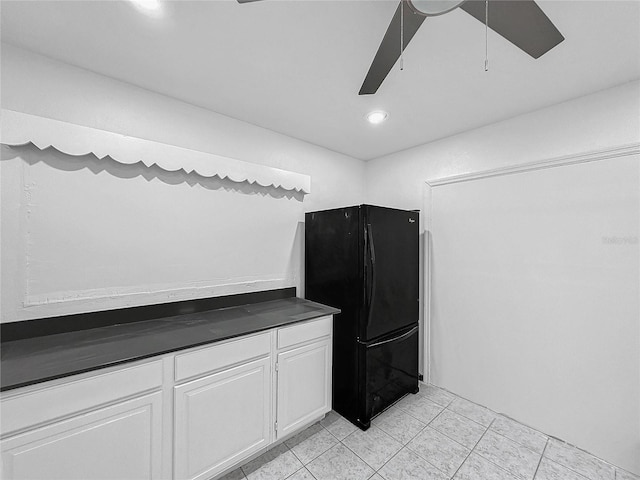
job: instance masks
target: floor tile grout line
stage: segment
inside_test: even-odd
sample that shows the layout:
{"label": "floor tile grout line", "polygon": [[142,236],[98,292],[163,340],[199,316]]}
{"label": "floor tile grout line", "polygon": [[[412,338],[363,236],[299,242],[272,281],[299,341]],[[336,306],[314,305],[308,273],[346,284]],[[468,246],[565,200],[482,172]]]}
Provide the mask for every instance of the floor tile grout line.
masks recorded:
{"label": "floor tile grout line", "polygon": [[[495,414],[495,416],[489,425],[490,426],[485,426],[480,423],[479,423],[463,414],[455,411],[456,410],[450,410],[450,411],[475,423],[485,428],[485,431],[480,438],[481,439],[476,442],[476,446],[473,447],[472,451],[476,449],[475,448],[489,430],[498,435],[511,441],[537,455],[539,454],[540,455],[540,459],[542,459],[542,454],[540,454],[534,450],[512,438],[506,436],[495,430],[491,430],[491,428],[493,425],[495,421],[501,414],[498,413],[482,405],[472,402],[470,402],[488,411],[494,414]],[[479,453],[478,453],[481,457],[504,470],[508,472],[508,470],[507,470]],[[545,443],[545,449],[550,437],[541,432],[539,432],[547,438],[547,440]],[[509,419],[517,423],[520,423],[515,420],[511,419]],[[445,432],[439,432],[442,433],[448,437]],[[455,439],[451,439],[454,440],[455,442]],[[539,459],[538,464],[540,461]],[[433,428],[435,427],[430,427]],[[536,470],[537,472],[537,467]]]}
{"label": "floor tile grout line", "polygon": [[[454,399],[433,418],[425,426],[416,436],[423,432],[426,428],[430,428],[446,437],[465,448],[469,450],[469,452],[461,464],[451,476],[434,465],[425,458],[425,461],[451,479],[453,479],[459,470],[466,461],[473,451],[475,447],[486,433],[490,427],[482,425],[467,417],[454,411],[449,409],[449,406],[456,400]],[[477,424],[482,426],[485,430],[480,438],[476,443],[473,448],[470,449],[464,445],[435,428],[430,426],[445,410],[459,415]],[[421,458],[424,458],[409,447],[408,449],[415,453]],[[490,422],[490,426],[495,419]]]}
{"label": "floor tile grout line", "polygon": [[[287,446],[294,456],[303,466],[303,468],[305,464],[300,457],[299,458],[295,451],[293,451],[293,449],[287,445]],[[286,445],[287,440],[286,442],[282,442]]]}
{"label": "floor tile grout line", "polygon": [[458,472],[462,467],[465,463],[469,457],[475,450],[478,444],[486,434],[489,431],[490,427],[493,423],[494,419],[491,423],[486,429],[483,433],[479,440],[476,442],[474,446],[470,451],[458,468],[450,478],[454,479]]}
{"label": "floor tile grout line", "polygon": [[[500,465],[499,465],[494,461],[492,459],[488,458],[481,453],[480,452],[476,452],[476,454],[488,462],[506,472],[513,477],[518,479],[522,479],[524,480],[522,476],[519,474],[512,472],[504,467]],[[475,452],[475,447],[474,450]]]}
{"label": "floor tile grout line", "polygon": [[513,418],[506,414],[502,413],[498,413],[496,414],[510,421],[526,428],[545,437],[550,438],[550,435],[547,434],[531,426],[521,422]]}
{"label": "floor tile grout line", "polygon": [[[546,459],[556,464],[569,470],[573,473],[574,473],[583,478],[586,480],[597,480],[599,479],[594,479],[585,475],[584,475],[573,468],[573,466],[563,464],[547,456]],[[614,477],[610,480],[615,480],[616,476],[616,471],[614,466]]]}
{"label": "floor tile grout line", "polygon": [[[401,445],[400,449],[396,452],[386,461],[383,464],[380,468],[376,469],[370,465],[348,446],[341,441],[339,442],[346,448],[351,451],[361,460],[367,465],[374,470],[374,474],[370,478],[377,474],[384,478],[379,472],[386,465],[394,458],[401,453],[405,449],[414,454],[419,458],[425,461],[439,472],[443,473],[443,475],[447,476],[447,474],[410,448],[408,447],[408,443],[404,444],[396,439],[379,427],[377,427],[393,439],[397,441]],[[425,430],[428,425],[426,425],[419,431],[421,432]],[[351,433],[357,433],[357,430]],[[406,412],[405,413],[412,416]],[[420,434],[418,433],[416,436]]]}
{"label": "floor tile grout line", "polygon": [[[568,466],[558,462],[557,461],[552,459],[547,456],[543,456],[543,458],[550,462],[570,471],[575,474],[582,479],[587,480],[594,480],[586,476],[581,473],[574,470]],[[615,480],[615,471],[614,473],[614,479],[610,480]]]}
{"label": "floor tile grout line", "polygon": [[[404,412],[413,418],[425,424],[425,426],[429,426],[429,424],[433,421],[435,417],[430,420],[427,422],[426,423],[423,419],[419,418],[416,416],[407,411],[402,410],[404,411]],[[442,412],[440,412],[435,416],[437,416]]]}
{"label": "floor tile grout line", "polygon": [[446,408],[456,399],[454,398],[452,399],[447,402],[446,405],[444,405],[438,401],[434,400],[432,395],[426,394],[422,394],[419,391],[418,394],[425,397],[432,401],[432,402],[444,407],[445,408]]}
{"label": "floor tile grout line", "polygon": [[[377,469],[371,465],[363,458],[356,452],[346,444],[342,442],[345,447],[351,451],[361,460],[372,469],[374,470],[374,473],[377,472],[378,469]],[[404,448],[404,445],[400,442],[395,439],[391,436],[378,427],[373,426],[372,424],[369,428],[377,428],[377,429],[382,431],[382,433],[390,437],[391,439],[400,444],[400,449],[392,455],[391,459],[392,458],[401,450]],[[352,434],[357,432],[357,430],[353,432],[352,433]]]}
{"label": "floor tile grout line", "polygon": [[[603,460],[596,456],[569,443],[557,438],[553,437],[549,437],[550,440],[553,439],[560,442],[564,445],[572,448],[583,454],[585,454],[610,467],[613,469],[613,479],[610,480],[615,480],[617,476],[617,466]],[[576,470],[572,465],[566,465],[562,463],[558,462],[547,456],[546,458],[556,463],[589,480],[597,480],[582,474]]]}
{"label": "floor tile grout line", "polygon": [[466,417],[464,417],[464,418],[473,422],[480,426],[484,429],[484,431],[479,440],[475,442],[474,446],[472,447],[471,448],[461,443],[457,440],[453,438],[445,432],[440,431],[440,430],[435,427],[432,427],[431,424],[435,419],[435,418],[426,426],[429,427],[453,441],[457,443],[465,448],[473,450],[477,444],[484,435],[489,429],[491,427],[481,425]]}
{"label": "floor tile grout line", "polygon": [[[453,393],[441,387],[435,385],[429,384],[425,385],[430,385],[452,395],[457,399],[461,399],[466,401],[483,409],[493,414],[497,417],[500,416],[510,420],[516,423],[534,431],[543,435],[549,439],[550,436],[541,431],[536,429],[517,420],[507,415],[492,410],[488,407],[484,405],[474,402],[466,398]],[[470,420],[483,426],[485,426],[469,417],[452,409],[449,408],[453,402],[453,400],[446,408],[450,410],[451,412],[464,417]]]}
{"label": "floor tile grout line", "polygon": [[[461,413],[457,412],[454,410],[452,410],[449,406],[445,408],[445,410],[452,414],[462,417],[466,420],[468,420],[476,424],[481,426],[485,429],[489,427]],[[497,413],[487,409],[489,411],[492,413],[496,413],[496,416],[500,414],[497,414]],[[495,418],[495,416],[490,423],[491,424]]]}
{"label": "floor tile grout line", "polygon": [[[404,443],[398,438],[394,437],[391,433],[386,431],[383,427],[378,426],[378,428],[394,439],[402,444],[403,447],[407,446],[409,442],[418,436],[428,426],[430,422],[424,422],[420,419],[414,416],[398,407],[392,406],[392,407],[399,411],[400,415],[401,414],[407,415],[417,422],[424,425],[418,433],[417,433],[406,442],[408,443]],[[441,411],[438,415],[440,415]]]}
{"label": "floor tile grout line", "polygon": [[[426,458],[420,455],[420,454],[413,450],[409,449],[412,452],[422,459],[437,470],[450,479],[454,476],[450,476],[447,472],[444,471],[439,467],[435,465],[430,461]],[[454,473],[455,476],[455,474],[459,468],[459,466]],[[468,454],[466,458],[465,456],[465,461],[468,456]]]}
{"label": "floor tile grout line", "polygon": [[[334,434],[326,427],[319,422],[322,427],[330,434],[339,442],[341,442],[341,439],[340,439]],[[354,432],[352,432],[347,435],[348,436],[350,435]],[[342,418],[345,418],[341,416],[339,416]]]}
{"label": "floor tile grout line", "polygon": [[281,480],[285,480],[289,479],[295,475],[299,472],[304,469],[305,470],[311,475],[314,480],[317,480],[315,476],[307,469],[306,470],[306,466],[303,465],[303,466],[294,472],[287,476],[283,479]]}
{"label": "floor tile grout line", "polygon": [[403,448],[402,448],[397,452],[389,459],[377,470],[375,471],[374,475],[377,474],[378,474],[384,479],[383,475],[379,473],[381,469],[388,464],[390,462],[398,455],[400,454],[400,452],[407,446],[403,446]]}
{"label": "floor tile grout line", "polygon": [[[503,414],[497,414],[498,416],[518,425],[535,433],[545,438],[547,442],[550,436],[517,421]],[[516,442],[526,447],[527,446],[523,444],[517,440],[497,431],[498,430],[493,430],[494,432],[499,434]],[[527,447],[527,448],[532,449],[528,447]],[[545,444],[546,447],[546,441]]]}
{"label": "floor tile grout line", "polygon": [[[335,436],[331,434],[331,432],[326,429],[320,422],[317,422],[318,425],[329,434],[332,439],[336,441],[336,442],[320,453],[312,458],[312,459],[305,463],[304,464],[303,460],[298,457],[301,462],[306,468],[306,465],[310,463],[317,458],[332,448],[340,442]],[[317,434],[321,432],[316,432],[313,436],[317,435]],[[294,454],[295,456],[295,452],[293,452]]]}
{"label": "floor tile grout line", "polygon": [[[421,433],[428,428],[432,428],[430,429],[444,436],[448,439],[459,445],[467,450],[473,450],[457,441],[454,439],[445,434],[446,433],[441,432],[433,427],[430,426],[430,424],[424,427],[419,434],[415,436],[417,437]],[[413,449],[409,448],[410,450],[415,452]],[[404,446],[408,446],[408,444]],[[484,436],[484,433],[483,434]],[[468,455],[467,456],[468,458]],[[466,457],[465,458],[466,460]]]}
{"label": "floor tile grout line", "polygon": [[[381,469],[406,448],[410,452],[414,453],[425,461],[439,472],[451,479],[454,478],[473,452],[501,470],[516,478],[523,478],[499,465],[476,450],[477,446],[490,430],[494,434],[504,438],[540,456],[531,480],[535,480],[541,465],[543,459],[550,461],[570,470],[585,480],[590,479],[577,471],[571,466],[556,462],[547,456],[550,441],[554,437],[547,437],[544,448],[540,454],[525,445],[498,432],[493,429],[496,418],[494,418],[487,428],[483,426],[484,431],[480,438],[471,449],[455,472],[451,476],[408,447],[408,443],[404,444],[380,427],[376,426],[379,430],[399,444],[400,448],[386,461],[377,469],[368,464],[364,459],[335,436],[323,425],[318,422],[317,423],[321,428],[316,434],[323,430],[327,430],[331,437],[337,442],[305,463],[300,458],[286,442],[282,443],[286,451],[291,451],[294,457],[299,461],[302,466],[289,475],[283,478],[287,479],[304,469],[315,479],[317,478],[308,470],[307,466],[316,459],[339,444],[341,444],[355,455],[359,459],[369,466],[373,472],[369,479],[379,473]],[[453,439],[443,432],[440,432],[430,425],[446,410],[443,409],[426,425],[411,439],[413,439],[429,426],[443,435],[455,442],[468,449],[468,447]],[[597,460],[602,460],[568,443],[557,440],[560,442],[579,451]],[[618,471],[618,467],[603,461],[603,463],[613,469],[613,475],[614,479],[619,478]],[[248,479],[241,465],[239,468],[243,478]],[[345,439],[358,431],[357,428],[344,438]]]}
{"label": "floor tile grout line", "polygon": [[[473,450],[476,454],[488,462],[500,469],[506,472],[514,478],[523,479],[523,478],[520,474],[512,472],[503,466],[498,464],[491,459],[486,457],[480,452],[476,452],[476,447],[480,442],[479,440]],[[505,436],[500,434],[491,428],[495,420],[495,418],[487,429],[485,434],[490,431],[495,434],[499,435],[506,439],[511,441],[537,455],[540,455],[540,459],[542,459],[543,454],[534,451]]]}
{"label": "floor tile grout line", "polygon": [[[618,473],[625,474],[629,476],[634,479],[638,479],[640,480],[640,476],[625,469],[621,467],[615,466],[614,467],[615,471],[614,476],[614,480],[618,480]],[[622,477],[619,478],[622,480]]]}
{"label": "floor tile grout line", "polygon": [[[538,452],[514,439],[511,438],[495,430],[492,430],[492,434],[493,433],[502,437],[536,454],[542,455],[542,453]],[[545,443],[545,448],[542,450],[546,449],[546,446],[548,442],[548,437]]]}
{"label": "floor tile grout line", "polygon": [[[421,433],[427,426],[426,424],[424,427],[423,427],[413,436],[405,443],[401,440],[396,437],[389,432],[385,430],[382,426],[378,426],[378,428],[385,432],[404,447]],[[420,421],[413,417],[411,418],[413,418],[418,421]],[[424,422],[419,422],[422,423]]]}
{"label": "floor tile grout line", "polygon": [[[448,410],[452,412],[478,424],[486,428],[490,428],[487,426],[477,421],[462,413],[456,411],[447,407]],[[491,425],[495,419],[495,417],[500,414],[497,414],[497,413],[490,410],[485,407],[481,407],[494,414],[494,418],[491,421],[489,425]]]}
{"label": "floor tile grout line", "polygon": [[309,474],[313,480],[318,480],[316,476],[314,475],[313,474],[305,465],[303,468],[306,469],[306,470]]}
{"label": "floor tile grout line", "polygon": [[[598,460],[614,469],[614,480],[615,480],[619,467],[587,451],[564,440],[554,437],[523,423],[504,414],[496,412],[485,406],[458,395],[448,390],[433,384],[424,384],[428,386],[430,385],[453,395],[458,399],[461,399],[480,407],[498,416],[505,417],[518,424],[528,428],[543,435],[549,439],[554,439]],[[453,412],[463,416],[473,421],[474,420],[454,410],[450,410]],[[569,467],[568,468],[574,472],[580,474]]]}
{"label": "floor tile grout line", "polygon": [[[289,447],[290,450],[293,454],[303,466],[304,467],[323,454],[338,444],[336,443],[335,443],[312,458],[305,463],[302,458],[299,457],[293,449],[293,448]],[[336,442],[338,442],[337,439]]]}
{"label": "floor tile grout line", "polygon": [[545,447],[544,447],[537,465],[536,469],[532,478],[532,480],[535,480],[535,478],[537,474],[541,464],[544,457],[544,454],[546,450],[549,443],[549,439],[547,437],[547,441],[545,443]]}
{"label": "floor tile grout line", "polygon": [[[249,478],[249,474],[246,473],[244,467],[253,461],[256,460],[271,451],[279,447],[285,447],[287,451],[291,451],[295,459],[299,461],[304,468],[304,464],[298,458],[292,450],[286,443],[286,440],[276,445],[269,448],[264,452],[249,462],[242,464],[239,468],[247,480]],[[259,470],[264,464],[263,464],[257,469],[253,471]],[[252,473],[254,472],[249,472]],[[287,478],[289,477],[284,477]]]}
{"label": "floor tile grout line", "polygon": [[[399,406],[395,408],[397,408],[403,412],[416,419],[422,422],[422,423],[426,423],[424,421],[417,417],[413,414],[407,410]],[[438,407],[442,407],[440,405],[436,404]],[[430,423],[429,421],[427,424]],[[444,408],[443,409],[444,411]]]}
{"label": "floor tile grout line", "polygon": [[[439,471],[443,472],[445,475],[449,475],[437,467],[416,452],[408,446],[410,442],[423,432],[428,427],[437,432],[441,434],[464,448],[470,450],[465,459],[455,472],[454,476],[462,465],[466,460],[475,448],[475,447],[484,436],[489,429],[495,420],[495,416],[492,420],[488,426],[483,425],[459,413],[449,409],[449,407],[443,407],[441,411],[425,425],[425,427],[413,437],[410,441],[403,445],[403,448],[406,448],[417,455],[422,458]],[[470,449],[466,446],[462,444],[445,433],[441,432],[437,429],[430,426],[441,414],[447,410],[464,418],[484,428],[485,430],[479,440],[475,443],[474,447]],[[424,422],[410,413],[405,411],[400,407],[399,408],[405,413],[415,419],[424,423]],[[488,409],[487,410],[493,413],[496,413]],[[449,404],[453,403],[453,399]],[[436,403],[436,405],[441,406],[441,405]],[[427,396],[423,394],[422,396]]]}
{"label": "floor tile grout line", "polygon": [[375,472],[377,473],[388,463],[396,456],[401,453],[401,451],[406,449],[411,453],[415,455],[419,458],[424,461],[439,472],[446,476],[450,478],[448,474],[418,453],[410,448],[406,445],[405,445],[397,452],[381,467]]}
{"label": "floor tile grout line", "polygon": [[[333,448],[340,444],[352,453],[374,471],[373,477],[404,449],[417,455],[438,471],[447,474],[410,448],[409,444],[428,427],[465,448],[469,449],[469,452],[451,478],[455,477],[473,452],[499,469],[515,477],[522,478],[519,473],[513,473],[485,456],[476,449],[478,445],[490,430],[494,434],[507,440],[535,454],[540,455],[533,475],[532,480],[537,476],[543,459],[549,461],[567,469],[586,480],[591,480],[575,469],[576,465],[571,462],[557,462],[548,456],[548,447],[552,444],[552,440],[556,441],[569,450],[573,450],[594,460],[601,463],[613,471],[613,480],[620,478],[619,474],[625,470],[565,441],[546,434],[507,416],[496,412],[486,407],[456,395],[443,389],[439,389],[451,394],[454,398],[445,406],[433,400],[433,398],[425,393],[418,392],[418,396],[423,397],[438,408],[438,413],[427,422],[399,406],[395,402],[391,408],[397,409],[399,413],[407,415],[424,426],[405,443],[378,425],[372,425],[399,444],[400,448],[378,469],[373,468],[343,441],[358,431],[357,427],[342,439],[333,433],[321,421],[316,422],[322,430],[326,430],[337,443],[328,448],[305,463],[301,459],[286,442],[281,442],[286,450],[292,452],[295,459],[299,461],[302,466],[293,473],[285,478],[289,478],[304,468],[314,478],[316,477],[308,470],[307,465]],[[483,427],[484,431],[479,439],[471,449],[432,425],[446,411]],[[499,418],[504,418],[515,424],[542,436],[546,438],[545,445],[541,453],[522,443],[518,440],[493,429],[495,421]],[[487,427],[465,414],[449,408],[459,399],[483,409],[494,416]],[[248,478],[242,464],[238,468],[246,480]],[[338,419],[347,422],[341,415],[335,412]],[[272,449],[268,449],[265,454]],[[433,386],[438,389],[441,387]]]}
{"label": "floor tile grout line", "polygon": [[445,407],[426,425],[428,426],[432,423],[438,418],[446,411],[447,411],[447,407]]}

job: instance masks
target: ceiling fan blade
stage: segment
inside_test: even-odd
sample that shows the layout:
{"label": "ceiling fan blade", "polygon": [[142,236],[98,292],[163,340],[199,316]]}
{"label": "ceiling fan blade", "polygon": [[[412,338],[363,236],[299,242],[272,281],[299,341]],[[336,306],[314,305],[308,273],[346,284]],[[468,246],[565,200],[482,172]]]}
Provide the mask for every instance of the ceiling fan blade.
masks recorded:
{"label": "ceiling fan blade", "polygon": [[406,47],[426,18],[425,16],[415,14],[412,9],[405,5],[405,8],[401,8],[402,3],[400,3],[385,34],[359,92],[359,95],[367,95],[376,93],[378,89],[397,60],[400,56],[401,26],[401,13],[403,10],[403,27],[404,31],[403,46]]}
{"label": "ceiling fan blade", "polygon": [[[538,58],[553,48],[564,40],[563,36],[537,4],[532,0],[489,0],[488,26],[497,33],[534,58]],[[484,24],[485,20],[485,0],[469,0],[459,7]]]}
{"label": "ceiling fan blade", "polygon": [[261,1],[259,0],[237,0],[237,2],[241,4],[254,2],[257,1]]}

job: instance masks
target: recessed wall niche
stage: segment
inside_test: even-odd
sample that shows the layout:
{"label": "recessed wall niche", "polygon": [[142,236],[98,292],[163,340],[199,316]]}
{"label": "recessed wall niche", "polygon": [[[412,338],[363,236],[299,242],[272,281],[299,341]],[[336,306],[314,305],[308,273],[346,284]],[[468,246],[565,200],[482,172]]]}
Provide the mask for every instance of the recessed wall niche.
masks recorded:
{"label": "recessed wall niche", "polygon": [[2,121],[2,183],[3,235],[3,259],[14,273],[11,283],[3,272],[3,322],[117,307],[285,287],[299,284],[301,233],[298,223],[303,219],[303,196],[311,190],[308,176],[61,122],[4,110]]}

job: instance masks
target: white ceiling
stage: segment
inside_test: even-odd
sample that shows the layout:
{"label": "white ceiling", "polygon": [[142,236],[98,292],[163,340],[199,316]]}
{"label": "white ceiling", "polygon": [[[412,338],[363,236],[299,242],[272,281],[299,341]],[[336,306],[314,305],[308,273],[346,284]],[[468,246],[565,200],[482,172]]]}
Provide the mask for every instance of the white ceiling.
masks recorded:
{"label": "white ceiling", "polygon": [[[404,54],[404,71],[396,65],[375,96],[356,95],[398,3],[385,0],[324,1],[316,0],[270,0],[240,5],[234,0],[164,2],[162,18],[147,18],[125,1],[2,1],[0,15],[3,41],[233,117],[361,159],[371,159],[626,82],[640,78],[640,0],[567,1],[543,0],[538,2],[567,40],[536,61],[493,32],[489,35],[489,72],[484,72],[485,42],[483,25],[460,9],[425,21]],[[389,121],[375,127],[365,122],[364,115],[373,108],[389,111]]]}

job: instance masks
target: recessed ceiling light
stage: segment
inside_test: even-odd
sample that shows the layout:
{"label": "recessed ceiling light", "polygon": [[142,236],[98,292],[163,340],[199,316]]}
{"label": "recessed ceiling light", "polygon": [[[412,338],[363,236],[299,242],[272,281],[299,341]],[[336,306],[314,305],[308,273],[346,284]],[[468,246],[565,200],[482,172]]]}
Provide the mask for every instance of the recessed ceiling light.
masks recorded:
{"label": "recessed ceiling light", "polygon": [[366,115],[367,120],[372,124],[379,124],[386,120],[388,116],[387,112],[381,111],[372,111]]}
{"label": "recessed ceiling light", "polygon": [[130,0],[131,3],[140,11],[150,16],[157,17],[161,15],[162,10],[162,6],[159,0]]}

